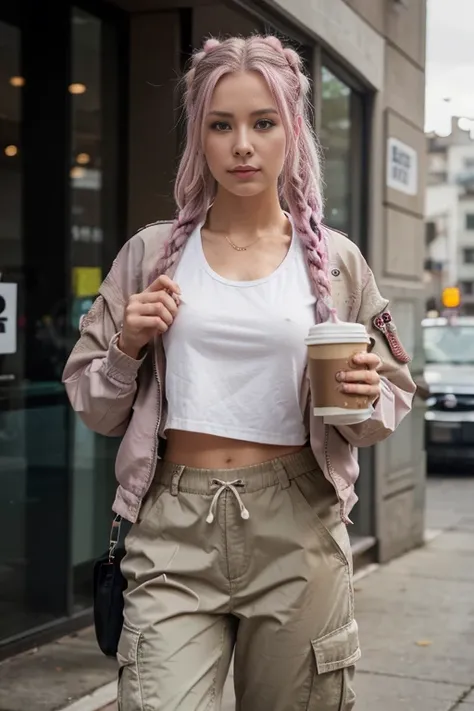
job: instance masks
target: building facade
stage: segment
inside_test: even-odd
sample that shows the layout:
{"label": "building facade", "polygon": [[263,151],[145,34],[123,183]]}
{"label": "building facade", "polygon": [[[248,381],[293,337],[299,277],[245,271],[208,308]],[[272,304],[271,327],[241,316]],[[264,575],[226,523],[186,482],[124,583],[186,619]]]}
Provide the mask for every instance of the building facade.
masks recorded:
{"label": "building facade", "polygon": [[427,308],[442,311],[441,296],[444,288],[458,286],[461,293],[461,311],[467,315],[474,315],[474,141],[471,122],[453,116],[451,133],[447,136],[428,135],[428,176],[426,192],[426,253],[425,268],[427,291]]}
{"label": "building facade", "polygon": [[[0,338],[0,458],[0,648],[5,652],[90,621],[92,560],[106,548],[114,489],[114,460],[118,442],[88,432],[68,406],[60,380],[64,361],[77,337],[79,317],[87,311],[118,249],[137,228],[150,221],[173,217],[172,186],[183,133],[176,81],[192,51],[207,36],[273,31],[289,38],[305,57],[307,70],[314,82],[314,120],[324,151],[328,225],[347,232],[366,255],[390,304],[402,338],[413,357],[414,375],[423,370],[418,326],[424,311],[423,265],[425,0],[118,0],[111,4],[94,0],[27,0],[2,3],[0,22],[0,293],[8,338]],[[383,562],[422,542],[424,501],[423,411],[419,405],[389,441],[359,453],[362,471],[358,486],[359,500],[351,533],[356,548]]]}

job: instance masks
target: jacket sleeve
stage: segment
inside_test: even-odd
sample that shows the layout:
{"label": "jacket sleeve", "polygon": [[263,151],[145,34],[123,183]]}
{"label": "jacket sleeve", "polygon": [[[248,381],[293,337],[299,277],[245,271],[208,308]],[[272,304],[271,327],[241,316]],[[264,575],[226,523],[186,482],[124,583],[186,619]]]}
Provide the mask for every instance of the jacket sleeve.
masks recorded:
{"label": "jacket sleeve", "polygon": [[390,322],[391,333],[390,342],[387,337],[375,324],[383,314],[389,319],[388,301],[381,296],[371,270],[367,267],[368,273],[360,295],[360,305],[356,320],[366,326],[371,342],[371,351],[377,354],[383,363],[379,371],[381,378],[381,395],[374,407],[370,419],[360,424],[338,427],[339,432],[349,443],[356,447],[370,446],[383,440],[393,433],[401,422],[410,411],[416,387],[406,363],[408,359],[397,336],[395,324]]}
{"label": "jacket sleeve", "polygon": [[138,371],[144,359],[136,360],[121,352],[117,345],[125,305],[129,296],[140,288],[137,278],[135,266],[131,263],[131,247],[129,241],[122,249],[99,290],[99,294],[89,312],[84,317],[80,326],[80,337],[69,357],[63,373],[63,379],[69,399],[74,409],[89,428],[98,433],[110,436],[122,436],[127,427],[136,393]]}

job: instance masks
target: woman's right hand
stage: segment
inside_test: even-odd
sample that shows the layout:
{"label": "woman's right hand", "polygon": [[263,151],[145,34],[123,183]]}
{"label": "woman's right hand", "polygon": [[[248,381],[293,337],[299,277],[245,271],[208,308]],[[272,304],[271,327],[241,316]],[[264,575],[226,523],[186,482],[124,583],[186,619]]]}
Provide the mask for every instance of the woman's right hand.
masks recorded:
{"label": "woman's right hand", "polygon": [[141,350],[155,335],[166,332],[176,316],[179,303],[180,290],[177,284],[165,275],[161,275],[151,285],[142,292],[131,296],[124,310],[124,315],[122,329],[119,337],[118,346],[120,350],[134,359],[138,359]]}

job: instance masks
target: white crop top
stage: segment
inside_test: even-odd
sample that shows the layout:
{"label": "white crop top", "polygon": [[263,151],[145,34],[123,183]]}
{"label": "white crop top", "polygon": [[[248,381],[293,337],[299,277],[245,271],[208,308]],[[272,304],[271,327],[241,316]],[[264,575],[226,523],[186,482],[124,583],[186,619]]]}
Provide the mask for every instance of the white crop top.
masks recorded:
{"label": "white crop top", "polygon": [[222,277],[211,269],[203,253],[200,225],[189,238],[174,278],[182,290],[182,301],[173,325],[163,337],[167,362],[166,375],[166,395],[168,403],[168,414],[165,429],[177,429],[260,443],[283,445],[304,445],[307,435],[304,420],[307,389],[304,385],[307,357],[304,340],[310,326],[314,324],[315,299],[312,290],[300,241],[294,231],[289,251],[280,266],[269,276],[255,281],[232,281]]}

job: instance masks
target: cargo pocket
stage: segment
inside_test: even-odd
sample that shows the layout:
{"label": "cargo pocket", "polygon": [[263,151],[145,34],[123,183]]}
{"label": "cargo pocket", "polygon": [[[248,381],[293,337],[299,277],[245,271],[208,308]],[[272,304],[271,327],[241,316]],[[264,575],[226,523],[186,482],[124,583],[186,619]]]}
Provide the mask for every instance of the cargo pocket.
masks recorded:
{"label": "cargo pocket", "polygon": [[350,623],[312,642],[315,661],[315,669],[309,702],[306,711],[351,711],[355,703],[355,695],[352,685],[355,669],[355,664],[361,657],[358,635],[358,625],[353,619]]}
{"label": "cargo pocket", "polygon": [[322,479],[323,475],[318,472],[311,473],[295,478],[291,483],[289,491],[296,501],[308,526],[314,530],[319,539],[328,546],[347,569],[352,573],[352,552],[347,527],[340,519],[340,507],[333,487],[328,481]]}
{"label": "cargo pocket", "polygon": [[144,708],[139,666],[139,654],[141,638],[141,632],[125,624],[124,624],[119,642],[117,654],[117,660],[119,665],[118,680],[118,711],[140,711]]}

